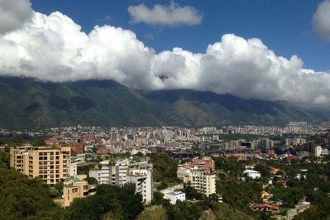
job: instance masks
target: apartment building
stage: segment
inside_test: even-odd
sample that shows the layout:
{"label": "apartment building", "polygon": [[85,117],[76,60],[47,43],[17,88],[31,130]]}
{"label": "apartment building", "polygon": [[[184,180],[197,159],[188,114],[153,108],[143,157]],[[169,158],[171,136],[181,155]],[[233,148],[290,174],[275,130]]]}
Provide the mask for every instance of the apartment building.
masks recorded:
{"label": "apartment building", "polygon": [[120,160],[116,161],[116,172],[115,170],[116,185],[121,186],[122,186],[127,183],[127,179],[128,167],[130,163],[131,162],[127,159],[122,159],[124,160]]}
{"label": "apartment building", "polygon": [[191,168],[196,168],[204,170],[209,173],[214,171],[215,169],[215,164],[212,158],[210,157],[204,157],[201,159],[194,158],[190,163],[186,163],[185,166]]}
{"label": "apartment building", "polygon": [[153,182],[152,175],[152,171],[153,169],[152,164],[148,164],[147,162],[139,162],[130,165],[128,171],[127,178],[127,182],[132,183],[134,183],[136,187],[136,193],[141,193],[142,197],[144,203],[148,204],[151,203],[153,197],[152,186]]}
{"label": "apartment building", "polygon": [[122,160],[113,161],[109,162],[108,160],[100,162],[97,168],[89,170],[89,176],[95,178],[99,184],[108,184],[113,185],[122,186],[127,183],[134,183],[136,187],[136,193],[141,193],[144,203],[150,203],[152,199],[152,164],[148,164],[147,162],[133,162],[128,159],[124,159]]}
{"label": "apartment building", "polygon": [[76,162],[71,162],[70,166],[69,175],[72,176],[76,176],[78,171],[78,163]]}
{"label": "apartment building", "polygon": [[123,160],[113,161],[105,160],[100,162],[97,167],[89,170],[89,176],[95,178],[99,184],[106,184],[122,186],[127,182],[127,175],[129,162],[128,158]]}
{"label": "apartment building", "polygon": [[10,166],[22,173],[30,178],[41,177],[48,185],[53,185],[63,179],[70,177],[70,158],[71,156],[70,147],[53,146],[49,147],[35,147],[28,145],[23,146],[18,146],[10,148]]}
{"label": "apartment building", "polygon": [[214,163],[212,159],[207,157],[207,161],[199,160],[201,159],[196,159],[191,162],[182,165],[178,165],[177,176],[179,179],[183,180],[184,183],[188,183],[199,192],[204,194],[207,196],[216,193],[216,183],[215,185],[216,175],[211,173],[214,169]]}
{"label": "apartment building", "polygon": [[95,178],[99,184],[110,184],[110,176],[112,168],[113,167],[109,166],[109,161],[105,160],[107,161],[104,161],[100,162],[97,169],[90,169],[89,172],[89,176]]}

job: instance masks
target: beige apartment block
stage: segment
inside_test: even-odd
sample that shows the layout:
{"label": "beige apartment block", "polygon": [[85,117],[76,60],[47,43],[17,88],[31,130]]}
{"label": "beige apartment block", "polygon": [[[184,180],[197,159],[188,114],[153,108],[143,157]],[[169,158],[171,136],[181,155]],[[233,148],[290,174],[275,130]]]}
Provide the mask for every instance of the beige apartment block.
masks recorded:
{"label": "beige apartment block", "polygon": [[202,159],[194,159],[192,162],[186,163],[182,165],[178,165],[177,173],[177,177],[183,181],[184,183],[188,183],[199,192],[204,194],[207,196],[211,195],[216,193],[216,175],[211,173],[214,171],[214,162],[211,158],[207,157],[206,157]]}
{"label": "beige apartment block", "polygon": [[214,174],[210,174],[206,172],[204,171],[206,170],[190,170],[188,179],[189,179],[188,183],[190,183],[192,187],[194,187],[197,191],[206,195],[207,196],[216,193],[216,189],[215,178],[216,178]]}
{"label": "beige apartment block", "polygon": [[55,146],[51,147],[33,147],[28,145],[26,146],[18,146],[10,148],[10,166],[14,168],[30,178],[40,177],[42,179],[49,185],[53,185],[62,180],[70,177],[70,162],[71,154],[70,147]]}
{"label": "beige apartment block", "polygon": [[62,200],[58,200],[60,204],[64,207],[68,207],[72,203],[74,199],[78,198],[82,198],[86,197],[90,195],[95,195],[96,191],[96,186],[92,185],[89,185],[87,181],[83,180],[87,178],[87,175],[79,175],[77,176],[71,177],[67,179],[62,183],[64,183],[63,192],[63,198]]}

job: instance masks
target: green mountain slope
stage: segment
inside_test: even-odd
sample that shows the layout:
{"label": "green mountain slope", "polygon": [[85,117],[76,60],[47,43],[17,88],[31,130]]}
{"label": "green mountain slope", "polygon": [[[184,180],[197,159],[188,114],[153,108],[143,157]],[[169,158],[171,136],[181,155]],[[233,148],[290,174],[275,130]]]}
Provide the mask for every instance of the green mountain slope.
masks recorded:
{"label": "green mountain slope", "polygon": [[289,104],[251,99],[247,100],[226,94],[220,95],[210,92],[199,92],[191,90],[170,90],[149,92],[132,90],[113,81],[107,80],[100,81],[94,80],[60,83],[43,82],[28,78],[0,77],[0,128],[16,129],[21,128],[41,128],[59,126],[66,126],[79,124],[86,125],[109,126],[152,126],[171,125],[194,126],[217,125],[240,123],[255,123],[272,124],[285,123],[291,120],[318,120],[322,118],[318,115]]}

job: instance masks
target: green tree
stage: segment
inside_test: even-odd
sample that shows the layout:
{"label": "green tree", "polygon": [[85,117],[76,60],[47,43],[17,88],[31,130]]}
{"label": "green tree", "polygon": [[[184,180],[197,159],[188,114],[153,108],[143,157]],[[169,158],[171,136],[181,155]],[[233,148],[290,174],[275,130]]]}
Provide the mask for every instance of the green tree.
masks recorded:
{"label": "green tree", "polygon": [[201,193],[200,193],[194,188],[188,184],[187,183],[184,187],[184,191],[186,195],[186,199],[191,200],[199,200],[204,198],[205,196]]}
{"label": "green tree", "polygon": [[162,190],[167,188],[168,187],[167,183],[166,183],[162,181],[158,187],[157,185],[157,190]]}
{"label": "green tree", "polygon": [[45,146],[46,144],[44,140],[42,139],[37,139],[33,141],[32,140],[32,145],[35,146]]}
{"label": "green tree", "polygon": [[141,195],[135,193],[135,186],[132,184],[128,184],[121,187],[117,186],[105,185],[97,185],[96,195],[81,199],[76,199],[68,209],[67,218],[72,220],[79,219],[89,219],[94,220],[100,219],[104,216],[116,216],[121,219],[135,219],[138,214],[143,210],[142,199]]}
{"label": "green tree", "polygon": [[172,184],[182,183],[180,182],[182,181],[177,178],[177,169],[178,161],[174,159],[171,158],[168,154],[164,153],[160,153],[158,154],[154,154],[151,156],[151,160],[153,164],[153,177],[155,182],[162,182],[168,185],[174,185]]}
{"label": "green tree", "polygon": [[94,185],[98,185],[98,183],[96,179],[92,177],[88,177],[85,179],[88,183],[89,184]]}
{"label": "green tree", "polygon": [[179,220],[198,220],[200,217],[202,213],[203,209],[201,204],[197,202],[197,203],[185,201],[183,202],[179,201],[178,200],[176,205],[170,205],[167,210],[168,219]]}
{"label": "green tree", "polygon": [[268,167],[267,166],[260,163],[256,165],[255,168],[256,171],[259,171],[262,177],[266,177],[270,176],[270,171]]}
{"label": "green tree", "polygon": [[11,169],[0,167],[0,219],[46,219],[41,216],[46,216],[46,212],[51,214],[46,218],[49,219],[64,219],[64,213],[63,209],[56,205],[50,197],[50,193],[47,186],[43,184],[43,182],[38,179],[33,179],[31,180],[17,171],[13,169]]}
{"label": "green tree", "polygon": [[9,153],[5,151],[1,151],[0,149],[0,167],[7,168],[9,168],[10,164],[10,160]]}

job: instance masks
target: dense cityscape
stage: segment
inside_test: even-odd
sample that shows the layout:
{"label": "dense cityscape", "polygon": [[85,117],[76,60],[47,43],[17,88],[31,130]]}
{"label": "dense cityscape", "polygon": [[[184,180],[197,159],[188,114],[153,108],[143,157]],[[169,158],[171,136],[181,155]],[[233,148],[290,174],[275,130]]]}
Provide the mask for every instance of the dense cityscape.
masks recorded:
{"label": "dense cityscape", "polygon": [[[148,219],[147,215],[161,215],[160,219],[178,219],[192,217],[194,213],[175,213],[178,203],[186,208],[197,209],[189,206],[202,204],[202,210],[194,214],[200,218],[208,218],[212,215],[223,217],[219,209],[228,209],[227,204],[236,210],[231,217],[235,219],[258,218],[293,219],[304,219],[316,214],[322,218],[326,216],[327,211],[314,196],[321,196],[325,202],[330,200],[329,185],[326,177],[329,173],[329,158],[330,134],[328,123],[318,124],[310,124],[306,122],[291,122],[284,126],[228,126],[220,128],[212,127],[193,128],[171,127],[110,128],[78,126],[54,128],[36,131],[1,131],[1,158],[5,163],[31,179],[38,178],[47,185],[49,196],[55,204],[73,212],[82,212],[67,207],[79,206],[79,201],[89,197],[97,196],[100,186],[126,187],[133,184],[136,195],[140,195],[140,209],[135,210],[134,218]],[[112,219],[109,215],[111,209],[94,218]],[[83,213],[68,213],[73,216]],[[299,188],[303,185],[312,189]],[[238,189],[231,189],[234,184]],[[204,207],[206,201],[208,206]]]}

